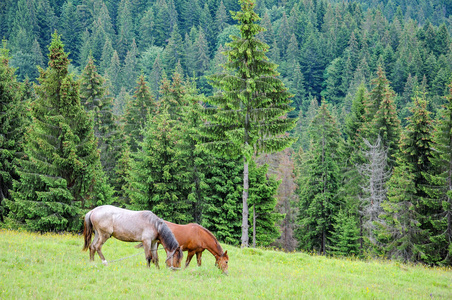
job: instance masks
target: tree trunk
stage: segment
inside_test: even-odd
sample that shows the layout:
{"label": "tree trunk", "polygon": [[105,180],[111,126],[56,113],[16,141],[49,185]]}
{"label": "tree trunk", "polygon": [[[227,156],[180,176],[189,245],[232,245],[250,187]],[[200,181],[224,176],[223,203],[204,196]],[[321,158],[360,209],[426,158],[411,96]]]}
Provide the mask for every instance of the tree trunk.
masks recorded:
{"label": "tree trunk", "polygon": [[253,248],[257,247],[256,246],[256,215],[255,204],[253,204]]}
{"label": "tree trunk", "polygon": [[242,248],[247,247],[249,247],[249,239],[248,232],[249,228],[248,221],[249,212],[248,205],[247,201],[248,197],[249,181],[248,183],[249,178],[248,163],[245,157],[244,159],[244,168],[243,189],[243,194],[242,201],[243,199],[242,220],[242,229],[241,246]]}

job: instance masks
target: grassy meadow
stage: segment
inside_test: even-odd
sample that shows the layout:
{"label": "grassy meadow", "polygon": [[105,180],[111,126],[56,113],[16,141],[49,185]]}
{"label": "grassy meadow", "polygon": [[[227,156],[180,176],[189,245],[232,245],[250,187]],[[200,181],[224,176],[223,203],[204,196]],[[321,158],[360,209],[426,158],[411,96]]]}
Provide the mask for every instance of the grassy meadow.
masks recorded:
{"label": "grassy meadow", "polygon": [[[159,251],[161,270],[156,269],[152,264],[150,270],[146,266],[144,254],[135,256],[103,266],[97,254],[94,263],[89,263],[89,253],[81,251],[84,237],[78,235],[64,234],[48,234],[42,235],[34,233],[0,230],[0,299],[74,299],[78,298],[97,299],[150,299],[163,297],[167,299],[339,299],[452,299],[452,269],[407,265],[386,261],[365,261],[329,258],[301,253],[288,253],[258,249],[242,249],[226,245],[222,245],[229,255],[229,276],[223,275],[214,265],[214,257],[206,250],[203,255],[203,266],[197,267],[195,257],[187,269],[179,271],[172,271],[164,267],[165,251]],[[127,243],[111,238],[104,244],[103,252],[107,260],[111,261],[144,252],[133,247],[137,243]]]}

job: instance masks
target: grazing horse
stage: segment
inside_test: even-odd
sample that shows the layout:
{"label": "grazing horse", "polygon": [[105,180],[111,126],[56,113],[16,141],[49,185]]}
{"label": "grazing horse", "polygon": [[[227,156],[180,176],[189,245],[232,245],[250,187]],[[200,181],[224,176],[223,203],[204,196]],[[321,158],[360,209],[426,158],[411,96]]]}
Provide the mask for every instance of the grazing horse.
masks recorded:
{"label": "grazing horse", "polygon": [[[157,241],[162,244],[167,254],[167,258],[166,263],[173,268],[179,268],[183,256],[182,251],[175,237],[163,220],[150,211],[135,211],[124,209],[109,205],[96,207],[85,215],[84,226],[84,250],[90,249],[90,260],[93,261],[96,250],[103,264],[107,266],[107,262],[101,251],[102,245],[112,236],[119,240],[127,242],[136,242],[141,241],[143,245],[148,268],[151,260],[159,269],[157,251]],[[95,235],[92,244],[91,239],[94,230]]]}
{"label": "grazing horse", "polygon": [[[216,259],[215,265],[225,274],[228,274],[228,259],[227,251],[223,251],[221,246],[215,237],[210,231],[198,224],[192,223],[185,225],[181,225],[165,221],[164,221],[172,231],[183,251],[188,251],[185,267],[189,265],[192,258],[196,253],[198,267],[201,266],[201,262],[202,252],[207,249]],[[140,243],[137,248],[142,246]]]}

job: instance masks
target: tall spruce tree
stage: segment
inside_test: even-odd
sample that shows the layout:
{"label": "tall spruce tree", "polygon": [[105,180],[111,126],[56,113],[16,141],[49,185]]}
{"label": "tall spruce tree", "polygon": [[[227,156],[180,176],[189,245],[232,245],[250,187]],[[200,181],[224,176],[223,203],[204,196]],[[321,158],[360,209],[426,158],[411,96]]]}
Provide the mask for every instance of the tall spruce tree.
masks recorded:
{"label": "tall spruce tree", "polygon": [[14,187],[11,200],[7,201],[11,216],[18,221],[25,223],[28,229],[39,231],[79,230],[82,224],[81,219],[84,208],[88,208],[105,203],[111,200],[112,190],[106,185],[97,149],[97,141],[94,135],[92,118],[84,110],[80,103],[78,88],[78,84],[68,72],[69,61],[63,47],[60,36],[55,32],[52,36],[52,41],[49,47],[49,64],[46,70],[40,70],[40,85],[36,86],[37,98],[32,104],[32,112],[33,120],[26,137],[25,153],[27,159],[21,159],[19,168],[20,180],[14,182]]}
{"label": "tall spruce tree", "polygon": [[98,148],[100,152],[100,158],[102,166],[110,184],[114,186],[115,181],[115,169],[116,161],[119,155],[120,145],[120,134],[116,122],[116,118],[113,113],[113,99],[109,94],[105,80],[98,72],[92,56],[90,56],[86,65],[81,75],[80,82],[80,100],[86,111],[92,112],[94,119],[94,134],[98,141]]}
{"label": "tall spruce tree", "polygon": [[6,203],[3,202],[4,199],[10,199],[10,190],[13,186],[13,179],[18,179],[18,175],[14,168],[17,164],[17,160],[23,153],[23,146],[25,129],[28,123],[26,116],[25,104],[21,100],[20,87],[20,83],[16,80],[15,71],[9,64],[10,58],[9,51],[6,47],[6,41],[4,41],[0,52],[0,222],[2,222],[7,213]]}
{"label": "tall spruce tree", "polygon": [[243,157],[244,161],[242,221],[242,232],[241,243],[242,247],[248,247],[249,243],[248,231],[249,227],[248,220],[249,213],[248,208],[249,172],[248,165],[254,155],[264,152],[270,152],[279,151],[291,145],[294,140],[284,134],[295,127],[296,120],[283,117],[292,109],[290,105],[290,95],[281,80],[277,78],[276,65],[268,61],[265,55],[269,46],[257,39],[256,35],[265,29],[256,23],[260,19],[254,11],[255,3],[251,0],[240,0],[241,11],[233,13],[233,18],[239,22],[240,36],[232,36],[233,41],[229,44],[230,50],[225,51],[230,61],[225,65],[226,70],[234,71],[233,75],[227,72],[211,76],[213,88],[218,88],[219,92],[207,101],[215,107],[206,110],[207,123],[202,132],[204,137],[202,147],[213,154],[233,158]]}
{"label": "tall spruce tree", "polygon": [[388,183],[388,199],[382,204],[385,211],[384,218],[386,222],[382,237],[387,245],[386,250],[389,256],[398,258],[407,261],[423,261],[426,254],[423,249],[428,242],[430,226],[429,221],[429,211],[423,202],[427,195],[423,189],[428,185],[424,175],[432,170],[432,165],[430,161],[432,157],[432,134],[433,130],[424,93],[423,95],[414,97],[414,106],[411,110],[412,115],[408,120],[408,124],[403,133],[400,143],[400,150],[397,156],[397,166]]}
{"label": "tall spruce tree", "polygon": [[452,166],[452,88],[452,84],[449,84],[450,92],[446,99],[447,102],[443,109],[440,113],[441,117],[436,127],[432,148],[436,151],[433,151],[431,160],[432,170],[425,173],[428,183],[425,189],[428,194],[424,203],[430,211],[430,221],[432,225],[432,229],[430,235],[430,243],[424,246],[428,256],[426,258],[429,263],[452,265]]}
{"label": "tall spruce tree", "polygon": [[328,109],[327,104],[323,103],[316,116],[311,123],[309,129],[311,145],[307,157],[305,169],[306,173],[300,185],[300,213],[298,217],[298,230],[297,235],[301,248],[310,251],[315,250],[322,254],[326,255],[330,244],[330,239],[334,230],[333,224],[342,204],[338,196],[341,178],[340,171],[340,163],[342,159],[339,151],[342,141],[338,127],[334,119]]}
{"label": "tall spruce tree", "polygon": [[150,117],[152,117],[157,109],[154,102],[154,98],[148,86],[143,74],[141,74],[138,79],[136,85],[135,92],[132,99],[126,103],[125,112],[123,119],[124,133],[126,134],[128,143],[132,152],[136,152],[139,148],[138,144],[143,141],[143,135],[142,131]]}
{"label": "tall spruce tree", "polygon": [[141,145],[141,150],[134,155],[134,159],[129,175],[129,187],[128,194],[131,200],[132,209],[152,210],[155,214],[164,219],[172,222],[185,224],[192,221],[188,216],[188,212],[190,208],[188,202],[183,197],[188,184],[185,175],[181,167],[181,152],[179,142],[182,138],[184,132],[178,122],[171,119],[166,107],[162,107],[162,109],[151,119],[147,122],[144,134],[144,139]]}

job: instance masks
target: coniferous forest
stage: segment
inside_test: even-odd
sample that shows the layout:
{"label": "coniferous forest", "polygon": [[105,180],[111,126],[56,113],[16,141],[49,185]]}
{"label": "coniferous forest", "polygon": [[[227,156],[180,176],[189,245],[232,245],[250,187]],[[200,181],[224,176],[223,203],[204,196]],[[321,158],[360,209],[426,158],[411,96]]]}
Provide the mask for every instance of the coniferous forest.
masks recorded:
{"label": "coniferous forest", "polygon": [[452,2],[444,0],[377,0],[373,1],[291,0],[6,0],[0,2],[0,197],[0,228],[19,228],[38,232],[82,230],[84,213],[98,205],[109,204],[136,210],[151,210],[165,220],[183,224],[195,221],[210,230],[222,242],[233,245],[275,247],[289,251],[300,250],[327,255],[385,258],[436,265],[452,265]]}

